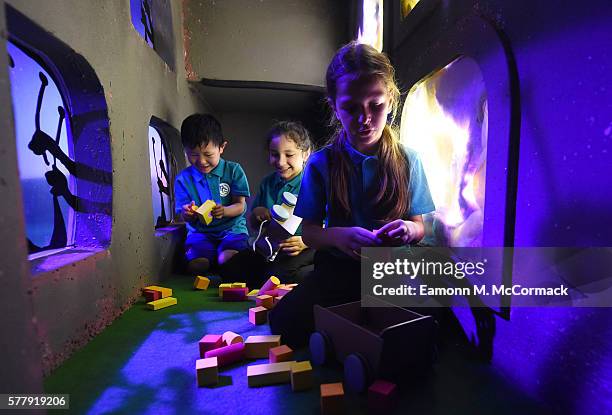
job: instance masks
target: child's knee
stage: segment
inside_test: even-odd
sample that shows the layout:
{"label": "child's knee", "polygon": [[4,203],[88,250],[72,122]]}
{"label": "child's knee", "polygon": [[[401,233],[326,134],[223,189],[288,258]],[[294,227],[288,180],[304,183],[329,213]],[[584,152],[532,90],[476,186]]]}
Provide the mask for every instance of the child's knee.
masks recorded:
{"label": "child's knee", "polygon": [[235,250],[224,250],[219,254],[218,259],[218,264],[221,265],[225,263],[235,255],[239,252]]}

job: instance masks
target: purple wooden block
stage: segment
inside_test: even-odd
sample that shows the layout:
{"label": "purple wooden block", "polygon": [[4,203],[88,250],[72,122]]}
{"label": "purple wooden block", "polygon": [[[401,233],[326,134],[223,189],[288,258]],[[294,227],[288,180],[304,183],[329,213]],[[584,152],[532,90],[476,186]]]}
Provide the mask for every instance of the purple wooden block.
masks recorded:
{"label": "purple wooden block", "polygon": [[219,348],[223,346],[223,342],[222,335],[211,334],[207,334],[199,341],[199,345],[200,357],[204,358],[207,351]]}
{"label": "purple wooden block", "polygon": [[242,360],[243,358],[245,346],[244,343],[239,342],[241,343],[237,343],[208,351],[205,354],[205,358],[213,357],[217,357],[218,362],[218,366],[222,366],[226,365]]}

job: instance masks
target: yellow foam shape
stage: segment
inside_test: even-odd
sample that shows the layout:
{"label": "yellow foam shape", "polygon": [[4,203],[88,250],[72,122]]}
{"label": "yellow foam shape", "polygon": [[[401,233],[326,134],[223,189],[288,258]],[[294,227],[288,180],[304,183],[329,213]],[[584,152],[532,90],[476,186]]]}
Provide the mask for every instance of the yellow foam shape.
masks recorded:
{"label": "yellow foam shape", "polygon": [[168,297],[147,303],[148,308],[153,310],[157,310],[177,304],[177,299],[173,297]]}
{"label": "yellow foam shape", "polygon": [[231,288],[246,288],[246,283],[242,282],[233,282],[235,283],[231,283]]}
{"label": "yellow foam shape", "polygon": [[223,290],[226,288],[232,288],[230,283],[224,283],[219,285],[218,290],[219,295],[221,298],[223,294]]}
{"label": "yellow foam shape", "polygon": [[210,281],[207,277],[200,276],[196,276],[194,282],[194,289],[207,290],[209,285]]}
{"label": "yellow foam shape", "polygon": [[152,290],[160,292],[161,294],[162,299],[168,297],[172,296],[172,289],[159,286],[153,286],[155,285],[151,286],[148,286],[143,289],[148,290]]}
{"label": "yellow foam shape", "polygon": [[201,222],[207,225],[211,223],[213,219],[211,211],[216,205],[214,201],[209,199],[202,204],[195,212],[197,213],[199,218]]}

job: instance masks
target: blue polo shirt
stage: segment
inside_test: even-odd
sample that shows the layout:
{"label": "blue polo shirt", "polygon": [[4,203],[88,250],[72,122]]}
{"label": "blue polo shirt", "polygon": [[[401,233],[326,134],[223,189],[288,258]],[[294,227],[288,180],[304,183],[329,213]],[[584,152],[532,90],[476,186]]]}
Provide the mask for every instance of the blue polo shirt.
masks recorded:
{"label": "blue polo shirt", "polygon": [[[203,174],[192,166],[185,169],[178,175],[175,181],[175,212],[179,215],[182,211],[182,206],[193,201],[199,206],[209,199],[225,206],[232,204],[232,196],[250,196],[247,178],[240,164],[221,158],[218,165],[208,174]],[[248,234],[244,212],[238,217],[215,219],[208,226],[196,221],[187,224],[188,233],[198,232],[215,235],[219,235],[226,231]]]}
{"label": "blue polo shirt", "polygon": [[[345,147],[354,168],[350,178],[349,187],[349,201],[351,208],[351,215],[348,219],[338,212],[329,212],[328,203],[330,199],[330,190],[329,163],[333,162],[331,158],[331,148],[327,146],[311,155],[305,169],[295,214],[305,219],[318,223],[325,222],[327,227],[347,227],[358,226],[370,230],[379,228],[380,224],[372,214],[369,202],[365,196],[366,192],[380,183],[377,176],[378,158],[374,156],[363,155],[346,142]],[[414,150],[404,147],[410,168],[410,179],[409,186],[411,198],[410,209],[402,218],[406,219],[410,216],[424,214],[434,211],[435,207],[429,190],[425,173],[420,159]]]}
{"label": "blue polo shirt", "polygon": [[[251,207],[254,208],[261,206],[271,209],[274,204],[282,205],[283,201],[282,197],[284,192],[288,192],[297,196],[300,191],[303,174],[303,170],[295,177],[289,180],[283,180],[277,172],[274,172],[265,177],[260,184],[259,190]],[[301,224],[294,235],[301,235],[302,231]]]}

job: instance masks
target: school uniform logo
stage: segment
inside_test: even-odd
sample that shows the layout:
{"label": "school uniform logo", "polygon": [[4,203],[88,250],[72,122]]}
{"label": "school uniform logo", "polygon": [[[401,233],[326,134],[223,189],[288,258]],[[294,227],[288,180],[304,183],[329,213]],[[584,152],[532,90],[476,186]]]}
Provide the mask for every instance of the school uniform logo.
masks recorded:
{"label": "school uniform logo", "polygon": [[230,192],[230,188],[229,184],[225,183],[220,183],[219,188],[221,198],[222,197],[228,196]]}

